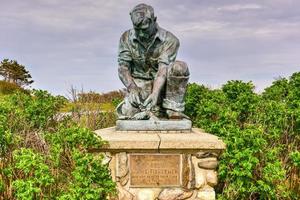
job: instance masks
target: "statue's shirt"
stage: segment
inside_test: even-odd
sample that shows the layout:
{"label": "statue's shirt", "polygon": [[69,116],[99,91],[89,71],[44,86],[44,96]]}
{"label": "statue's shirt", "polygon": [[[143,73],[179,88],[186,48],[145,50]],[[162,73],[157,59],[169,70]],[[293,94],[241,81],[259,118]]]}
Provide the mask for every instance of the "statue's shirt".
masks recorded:
{"label": "statue's shirt", "polygon": [[132,77],[137,78],[150,80],[154,80],[158,69],[159,63],[163,63],[167,65],[175,61],[177,53],[179,46],[179,40],[171,33],[157,26],[157,31],[155,36],[153,40],[146,47],[140,42],[136,36],[134,29],[131,29],[122,34],[120,39],[119,48],[118,59],[119,65],[123,65],[128,67],[131,73]]}

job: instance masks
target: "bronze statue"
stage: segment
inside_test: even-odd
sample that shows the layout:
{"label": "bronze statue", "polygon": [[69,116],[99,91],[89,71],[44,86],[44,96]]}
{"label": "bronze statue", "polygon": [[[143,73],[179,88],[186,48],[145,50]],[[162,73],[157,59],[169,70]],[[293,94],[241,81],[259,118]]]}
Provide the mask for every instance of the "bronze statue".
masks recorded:
{"label": "bronze statue", "polygon": [[179,46],[179,40],[170,32],[159,27],[156,21],[153,8],[149,5],[143,4],[139,4],[133,8],[130,14],[133,25],[133,28],[123,33],[120,39],[118,59],[119,67],[118,69],[119,77],[127,89],[128,92],[123,102],[117,108],[117,113],[120,119],[153,119],[164,118],[175,119],[188,118],[183,114],[184,108],[184,97],[189,77],[189,70],[185,62],[175,60]]}

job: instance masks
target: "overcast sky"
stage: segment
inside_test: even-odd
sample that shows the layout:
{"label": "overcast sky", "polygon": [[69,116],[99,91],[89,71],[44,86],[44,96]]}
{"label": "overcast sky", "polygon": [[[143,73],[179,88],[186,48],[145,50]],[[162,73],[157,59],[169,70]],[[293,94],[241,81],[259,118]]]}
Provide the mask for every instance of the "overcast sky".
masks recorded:
{"label": "overcast sky", "polygon": [[187,61],[191,74],[190,81],[216,88],[230,80],[236,80],[253,81],[258,91],[270,85],[274,79],[280,76],[289,77],[293,72],[300,71],[300,0],[258,0],[254,1],[240,0],[146,0],[142,1],[128,0],[6,0],[0,0],[0,59],[8,58],[13,59],[26,66],[35,81],[32,87],[48,90],[52,93],[65,95],[72,85],[80,89],[104,92],[119,89],[123,87],[117,75],[117,52],[118,42],[121,34],[132,27],[128,11],[137,4],[143,2],[153,6],[160,26],[172,32],[179,38],[181,45],[177,59]]}

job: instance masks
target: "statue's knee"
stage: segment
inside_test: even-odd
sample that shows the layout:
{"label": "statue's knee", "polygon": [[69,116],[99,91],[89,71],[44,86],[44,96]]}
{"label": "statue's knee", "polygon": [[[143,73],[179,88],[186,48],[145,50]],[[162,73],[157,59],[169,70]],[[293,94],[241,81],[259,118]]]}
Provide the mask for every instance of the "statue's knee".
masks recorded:
{"label": "statue's knee", "polygon": [[186,63],[182,61],[174,61],[176,62],[172,63],[168,71],[168,75],[171,76],[189,76],[189,71],[188,67]]}

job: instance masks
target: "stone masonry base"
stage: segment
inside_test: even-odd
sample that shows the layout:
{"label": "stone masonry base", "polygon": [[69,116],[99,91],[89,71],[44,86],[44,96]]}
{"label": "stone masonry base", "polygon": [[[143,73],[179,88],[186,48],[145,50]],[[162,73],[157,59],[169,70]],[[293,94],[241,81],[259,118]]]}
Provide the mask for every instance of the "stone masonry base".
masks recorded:
{"label": "stone masonry base", "polygon": [[214,187],[217,183],[217,174],[216,170],[219,156],[225,148],[225,144],[217,137],[194,128],[190,132],[172,131],[118,131],[113,127],[95,131],[96,135],[109,143],[96,151],[105,154],[104,162],[108,164],[111,172],[111,176],[117,185],[118,195],[111,199],[122,200],[215,200],[215,194]]}

